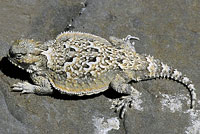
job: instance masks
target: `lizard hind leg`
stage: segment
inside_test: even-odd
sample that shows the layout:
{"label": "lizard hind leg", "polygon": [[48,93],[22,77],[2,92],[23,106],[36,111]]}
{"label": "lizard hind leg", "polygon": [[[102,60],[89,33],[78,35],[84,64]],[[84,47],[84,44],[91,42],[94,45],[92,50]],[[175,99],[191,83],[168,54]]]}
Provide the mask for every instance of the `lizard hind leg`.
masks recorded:
{"label": "lizard hind leg", "polygon": [[113,89],[119,93],[127,94],[126,96],[122,96],[121,98],[114,99],[112,102],[111,109],[115,109],[117,112],[120,111],[120,117],[123,118],[128,107],[133,107],[133,105],[136,109],[141,110],[143,109],[138,105],[142,103],[142,101],[138,99],[140,97],[141,93],[134,88],[129,84],[127,84],[123,78],[118,75],[117,76],[113,81],[112,81],[110,85]]}
{"label": "lizard hind leg", "polygon": [[111,36],[109,39],[114,46],[118,48],[123,48],[129,50],[131,50],[135,52],[135,47],[134,46],[135,42],[130,40],[141,40],[139,38],[134,36],[128,35],[126,35],[128,36],[122,39],[120,39],[116,37]]}

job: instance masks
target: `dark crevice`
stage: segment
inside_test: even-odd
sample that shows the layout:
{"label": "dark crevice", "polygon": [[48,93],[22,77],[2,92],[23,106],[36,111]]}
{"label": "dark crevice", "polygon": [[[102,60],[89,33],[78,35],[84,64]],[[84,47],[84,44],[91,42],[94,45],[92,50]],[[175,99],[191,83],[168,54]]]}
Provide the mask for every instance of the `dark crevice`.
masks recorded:
{"label": "dark crevice", "polygon": [[83,13],[88,5],[88,2],[86,1],[82,2],[81,3],[82,7],[80,13],[79,11],[79,16]]}
{"label": "dark crevice", "polygon": [[1,61],[0,62],[0,69],[2,72],[2,73],[11,78],[23,80],[23,81],[28,80],[29,82],[33,82],[32,81],[30,77],[29,73],[28,73],[24,70],[21,69],[14,65],[10,62],[9,61],[7,58],[8,57],[3,57]]}
{"label": "dark crevice", "polygon": [[128,133],[126,129],[126,119],[125,121],[126,117],[126,113],[124,116],[124,121],[123,119],[122,125],[124,129],[122,129],[126,132],[124,133],[127,134]]}
{"label": "dark crevice", "polygon": [[82,2],[81,3],[82,7],[77,15],[74,16],[67,25],[64,29],[64,31],[72,31],[75,27],[73,25],[74,21],[77,17],[81,16],[86,9],[87,5],[88,7],[88,2],[86,1]]}

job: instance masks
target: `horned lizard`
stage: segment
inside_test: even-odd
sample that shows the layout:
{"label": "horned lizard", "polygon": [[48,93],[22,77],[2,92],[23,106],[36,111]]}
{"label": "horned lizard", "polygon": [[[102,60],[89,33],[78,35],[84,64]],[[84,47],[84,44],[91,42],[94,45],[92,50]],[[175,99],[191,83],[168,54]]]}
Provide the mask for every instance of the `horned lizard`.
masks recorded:
{"label": "horned lizard", "polygon": [[110,87],[117,91],[117,92],[127,94],[127,96],[123,96],[122,98],[113,100],[112,106],[117,109],[121,109],[121,117],[123,118],[125,112],[128,106],[134,102],[133,96],[139,92],[129,83],[132,81],[138,81],[156,78],[166,78],[174,80],[186,86],[190,92],[191,100],[191,108],[194,104],[196,99],[195,89],[191,80],[176,69],[173,68],[149,55],[136,53],[132,39],[139,40],[139,38],[129,35],[125,38],[121,39],[114,37],[110,37],[109,41],[98,36],[87,33],[75,32],[63,32],[57,36],[55,40],[51,40],[44,43],[38,42],[31,39],[21,39],[14,42],[9,51],[8,58],[14,65],[25,70],[29,73],[34,84],[25,82],[14,84],[12,90],[24,93],[47,94],[52,94],[54,89],[59,91],[63,94],[82,96],[87,95],[97,94],[106,90]]}

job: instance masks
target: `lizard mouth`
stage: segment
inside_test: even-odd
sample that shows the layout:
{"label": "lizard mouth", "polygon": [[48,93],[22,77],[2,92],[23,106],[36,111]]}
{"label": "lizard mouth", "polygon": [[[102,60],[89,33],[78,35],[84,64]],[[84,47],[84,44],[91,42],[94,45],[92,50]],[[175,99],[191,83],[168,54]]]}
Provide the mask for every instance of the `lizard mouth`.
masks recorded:
{"label": "lizard mouth", "polygon": [[21,65],[20,67],[20,63],[18,63],[15,59],[11,58],[10,54],[9,53],[7,57],[10,62],[14,65],[18,67],[23,70],[25,70]]}
{"label": "lizard mouth", "polygon": [[7,57],[7,58],[12,64],[21,69],[24,70],[29,73],[33,73],[34,72],[30,69],[28,69],[29,65],[22,65],[24,66],[20,65],[22,63],[20,63],[15,59],[10,57],[9,53]]}

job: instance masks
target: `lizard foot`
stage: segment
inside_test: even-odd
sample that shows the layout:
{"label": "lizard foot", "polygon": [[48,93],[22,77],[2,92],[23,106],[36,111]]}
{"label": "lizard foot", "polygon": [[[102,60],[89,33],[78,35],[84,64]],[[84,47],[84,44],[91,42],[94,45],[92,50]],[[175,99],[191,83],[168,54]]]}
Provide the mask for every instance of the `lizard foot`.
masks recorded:
{"label": "lizard foot", "polygon": [[144,110],[138,105],[142,103],[143,102],[139,99],[138,99],[141,94],[140,92],[139,94],[139,92],[135,90],[134,92],[127,96],[122,96],[121,98],[115,99],[112,101],[111,109],[115,109],[116,112],[120,111],[120,117],[123,118],[128,107],[134,107],[139,110]]}
{"label": "lizard foot", "polygon": [[128,36],[124,38],[124,41],[127,41],[132,39],[135,40],[141,40],[139,38],[135,36],[127,35]]}
{"label": "lizard foot", "polygon": [[27,82],[21,82],[23,83],[19,82],[17,84],[13,84],[12,89],[12,91],[20,92],[24,94],[25,93],[34,93],[35,89],[35,85],[33,85]]}
{"label": "lizard foot", "polygon": [[[140,39],[139,38],[135,36],[127,35],[128,36],[123,39],[125,42],[130,42],[130,40],[137,40],[139,41]],[[132,44],[134,47],[135,42],[133,41]]]}

